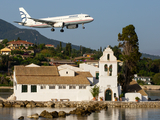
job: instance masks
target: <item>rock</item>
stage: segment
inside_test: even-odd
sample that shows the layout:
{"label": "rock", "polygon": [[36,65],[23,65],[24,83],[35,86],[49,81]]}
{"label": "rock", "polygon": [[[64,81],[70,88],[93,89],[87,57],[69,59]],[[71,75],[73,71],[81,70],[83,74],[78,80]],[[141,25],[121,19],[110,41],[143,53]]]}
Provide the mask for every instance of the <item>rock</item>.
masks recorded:
{"label": "rock", "polygon": [[43,110],[45,111],[41,112],[40,117],[49,118],[53,118],[52,113],[47,112],[49,111]]}
{"label": "rock", "polygon": [[39,117],[40,116],[36,113],[37,114],[33,114],[29,116],[26,117],[33,119],[31,118],[38,119]]}
{"label": "rock", "polygon": [[17,119],[22,120],[24,119],[24,116],[21,116]]}
{"label": "rock", "polygon": [[47,111],[44,117],[47,118],[53,118],[52,114],[48,112]]}
{"label": "rock", "polygon": [[76,112],[76,110],[72,110],[74,111],[70,111],[69,114],[75,114]]}
{"label": "rock", "polygon": [[25,101],[23,102],[25,106],[29,103],[29,101]]}
{"label": "rock", "polygon": [[4,107],[12,107],[12,103],[8,102],[4,102]]}
{"label": "rock", "polygon": [[86,109],[90,112],[95,112],[96,111],[95,107],[90,107],[90,106]]}
{"label": "rock", "polygon": [[33,101],[29,102],[26,106],[28,108],[32,107],[36,107],[36,103]]}
{"label": "rock", "polygon": [[53,111],[52,113],[51,111],[51,116],[52,114],[53,118],[57,118],[58,116],[58,112],[57,111]]}
{"label": "rock", "polygon": [[36,107],[44,107],[44,104],[39,102],[40,103],[36,103]]}
{"label": "rock", "polygon": [[53,106],[56,108],[61,108],[63,106],[59,103],[57,103]]}
{"label": "rock", "polygon": [[43,106],[50,107],[54,107],[55,105],[55,103],[51,102],[47,102],[43,104],[45,105]]}
{"label": "rock", "polygon": [[59,111],[58,114],[59,117],[66,117],[66,113],[63,111]]}
{"label": "rock", "polygon": [[62,104],[62,108],[66,108],[67,106],[64,104]]}
{"label": "rock", "polygon": [[40,117],[44,117],[47,111],[45,110],[41,112]]}

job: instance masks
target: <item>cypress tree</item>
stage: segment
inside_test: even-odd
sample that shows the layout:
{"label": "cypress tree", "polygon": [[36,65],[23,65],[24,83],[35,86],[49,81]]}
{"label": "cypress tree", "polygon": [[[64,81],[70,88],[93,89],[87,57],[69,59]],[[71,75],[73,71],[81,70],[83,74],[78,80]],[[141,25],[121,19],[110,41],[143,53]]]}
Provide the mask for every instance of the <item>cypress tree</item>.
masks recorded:
{"label": "cypress tree", "polygon": [[122,88],[123,86],[123,91],[127,91],[128,90],[128,86],[130,82],[131,82],[133,77],[137,70],[137,64],[141,56],[141,52],[140,54],[139,49],[138,37],[135,31],[135,27],[133,25],[129,25],[125,27],[124,27],[122,31],[122,34],[119,33],[118,35],[119,47],[122,48],[122,54],[123,66],[121,78],[122,78],[123,75],[123,81]]}

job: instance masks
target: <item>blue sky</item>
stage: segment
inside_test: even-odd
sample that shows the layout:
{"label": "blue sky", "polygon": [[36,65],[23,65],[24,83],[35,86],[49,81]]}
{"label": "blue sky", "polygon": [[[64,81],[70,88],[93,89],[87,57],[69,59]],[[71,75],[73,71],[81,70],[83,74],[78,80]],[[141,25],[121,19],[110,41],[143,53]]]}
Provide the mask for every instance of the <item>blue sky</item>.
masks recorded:
{"label": "blue sky", "polygon": [[86,29],[82,29],[82,27],[80,24],[78,29],[65,29],[64,33],[60,33],[60,28],[57,28],[55,32],[51,32],[50,28],[41,28],[37,29],[40,33],[48,38],[59,40],[67,43],[69,42],[75,45],[82,45],[89,48],[98,50],[97,49],[106,47],[109,45],[113,46],[118,45],[118,33],[122,33],[122,28],[130,24],[134,25],[136,29],[135,30],[138,36],[139,40],[139,44],[140,52],[156,55],[160,55],[160,13],[159,15],[160,9],[160,0],[153,0],[155,1],[147,0],[113,0],[115,1],[109,0],[99,0],[101,1],[95,0],[42,0],[44,1],[36,0],[0,0],[0,18],[7,21],[20,28],[34,29],[36,28],[32,28],[20,26],[12,21],[21,21],[21,20],[18,8],[23,7],[29,13],[31,17],[36,18],[41,18],[59,16],[84,13],[88,14],[94,18],[94,21],[85,25]]}

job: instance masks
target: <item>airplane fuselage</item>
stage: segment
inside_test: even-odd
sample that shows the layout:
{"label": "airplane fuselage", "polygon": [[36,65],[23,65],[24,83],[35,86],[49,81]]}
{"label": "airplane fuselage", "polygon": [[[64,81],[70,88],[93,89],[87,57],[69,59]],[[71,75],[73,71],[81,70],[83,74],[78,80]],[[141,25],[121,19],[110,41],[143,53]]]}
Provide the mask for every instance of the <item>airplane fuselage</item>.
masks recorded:
{"label": "airplane fuselage", "polygon": [[[66,25],[65,26],[71,25],[82,24],[88,23],[93,21],[93,18],[89,16],[86,14],[79,14],[75,15],[71,15],[67,16],[56,17],[42,18],[38,20],[52,21],[56,22],[55,21],[58,23],[62,22]],[[34,22],[36,21],[29,23],[28,24],[26,20],[26,24],[23,25],[25,26],[39,28],[48,28],[53,27],[57,27],[59,26],[54,26],[46,24],[47,23],[39,22]],[[18,24],[22,25],[21,23]]]}

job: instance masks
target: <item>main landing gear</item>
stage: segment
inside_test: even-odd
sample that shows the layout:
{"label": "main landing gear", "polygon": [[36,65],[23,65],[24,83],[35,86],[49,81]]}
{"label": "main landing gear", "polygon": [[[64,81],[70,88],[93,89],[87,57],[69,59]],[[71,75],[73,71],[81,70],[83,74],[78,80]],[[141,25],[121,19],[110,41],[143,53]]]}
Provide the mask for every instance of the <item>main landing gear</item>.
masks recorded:
{"label": "main landing gear", "polygon": [[63,27],[60,31],[60,32],[64,32]]}
{"label": "main landing gear", "polygon": [[[50,30],[53,32],[56,30],[53,28]],[[60,32],[64,32],[63,27],[60,31]]]}
{"label": "main landing gear", "polygon": [[83,22],[82,24],[82,28],[85,29],[84,24]]}
{"label": "main landing gear", "polygon": [[56,30],[53,28],[50,30],[53,32]]}

